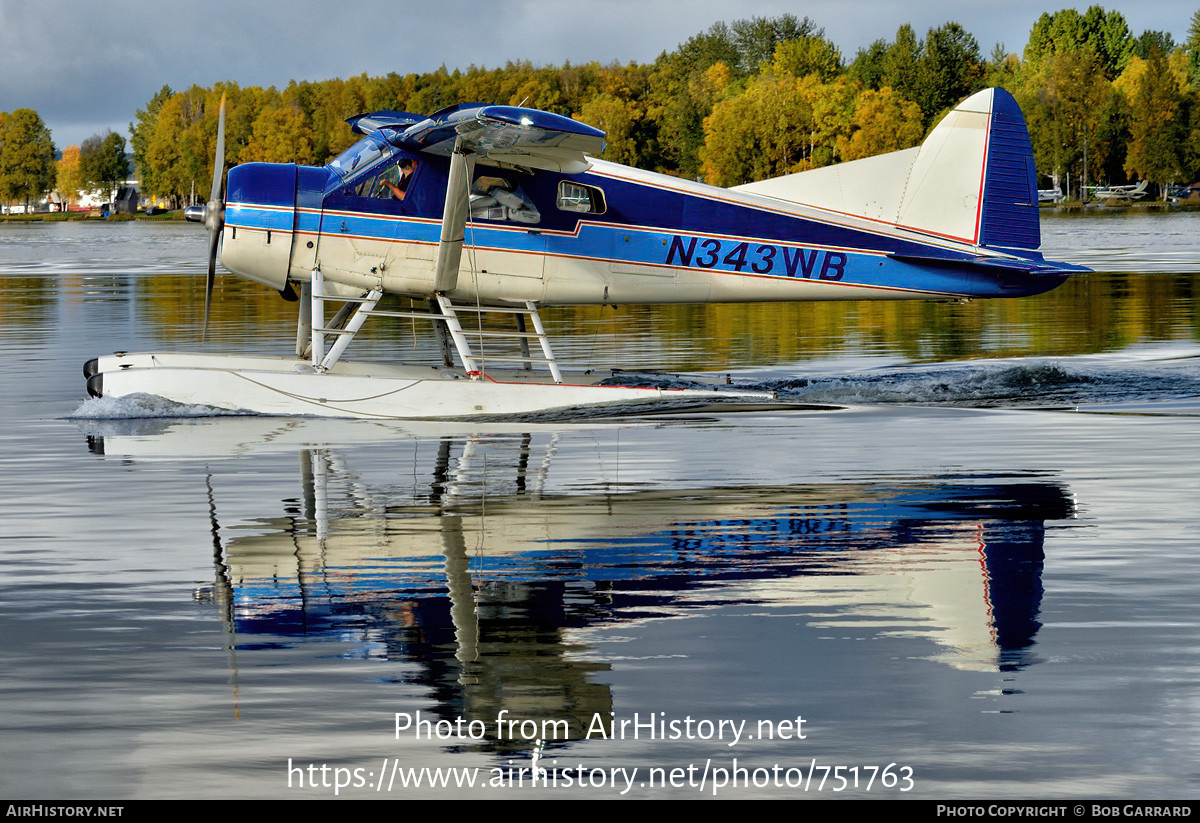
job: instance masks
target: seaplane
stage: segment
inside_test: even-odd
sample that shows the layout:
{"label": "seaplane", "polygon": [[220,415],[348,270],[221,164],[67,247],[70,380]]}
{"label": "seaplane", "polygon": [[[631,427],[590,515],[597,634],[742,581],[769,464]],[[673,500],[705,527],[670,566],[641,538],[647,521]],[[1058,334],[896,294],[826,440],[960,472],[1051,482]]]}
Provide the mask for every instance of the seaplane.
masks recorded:
{"label": "seaplane", "polygon": [[[346,120],[363,139],[324,166],[254,163],[233,166],[224,180],[224,105],[219,120],[211,196],[188,217],[207,226],[210,240],[204,303],[206,330],[217,264],[299,303],[296,352],[278,356],[205,353],[118,353],[89,360],[84,369],[88,392],[95,397],[158,396],[176,403],[270,415],[405,419],[517,418],[551,413],[692,408],[727,402],[770,404],[772,394],[724,388],[636,385],[623,375],[569,375],[560,370],[539,312],[547,306],[834,300],[957,300],[1034,295],[1050,290],[1083,267],[1047,261],[1041,256],[1036,177],[1029,136],[1019,107],[1006,91],[988,88],[958,103],[917,147],[726,189],[596,159],[605,146],[605,132],[561,115],[510,105],[458,104],[427,117],[398,111],[376,111]],[[342,356],[367,321],[429,322],[439,344],[440,362],[425,364],[353,361]]]}
{"label": "seaplane", "polygon": [[1093,190],[1093,198],[1098,201],[1112,201],[1118,204],[1128,204],[1142,199],[1148,194],[1147,189],[1149,184],[1149,180],[1143,180],[1136,184],[1088,187]]}

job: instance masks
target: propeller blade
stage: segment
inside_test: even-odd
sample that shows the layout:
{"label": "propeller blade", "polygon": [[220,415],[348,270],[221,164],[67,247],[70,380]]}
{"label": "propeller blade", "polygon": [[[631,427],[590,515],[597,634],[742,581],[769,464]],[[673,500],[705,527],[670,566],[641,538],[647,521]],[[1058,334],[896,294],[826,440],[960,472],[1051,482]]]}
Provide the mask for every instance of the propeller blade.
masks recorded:
{"label": "propeller blade", "polygon": [[213,181],[209,199],[205,207],[205,220],[210,232],[210,243],[205,288],[204,316],[202,330],[202,341],[206,340],[209,317],[216,270],[217,257],[223,224],[223,214],[222,189],[225,155],[224,143],[226,98],[223,93],[219,112],[217,138],[214,161]]}
{"label": "propeller blade", "polygon": [[210,247],[208,259],[205,288],[204,316],[202,330],[202,342],[206,341],[208,323],[215,279],[218,246],[220,239],[220,230],[210,232]]}
{"label": "propeller blade", "polygon": [[225,118],[226,98],[224,93],[220,104],[213,179],[209,201],[217,201],[221,198],[222,192],[223,169],[225,156],[224,144],[225,132]]}

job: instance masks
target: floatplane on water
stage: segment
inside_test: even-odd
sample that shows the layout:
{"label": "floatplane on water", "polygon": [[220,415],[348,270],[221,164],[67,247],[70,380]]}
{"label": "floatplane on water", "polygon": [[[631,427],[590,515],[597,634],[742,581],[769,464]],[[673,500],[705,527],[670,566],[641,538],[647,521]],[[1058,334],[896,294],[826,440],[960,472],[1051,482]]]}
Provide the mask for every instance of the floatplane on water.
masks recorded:
{"label": "floatplane on water", "polygon": [[[224,107],[220,117],[211,197],[188,216],[207,225],[211,242],[204,304],[207,323],[218,253],[225,268],[300,302],[296,355],[279,357],[183,353],[120,353],[90,360],[84,368],[89,393],[97,397],[160,396],[174,402],[268,414],[410,419],[514,416],[600,407],[675,408],[735,400],[751,404],[774,399],[770,393],[612,385],[620,380],[562,374],[538,311],[552,305],[927,299],[1028,296],[1050,290],[1083,267],[1045,261],[1041,254],[1035,173],[1029,137],[1018,105],[1004,90],[988,89],[960,102],[919,147],[726,189],[631,168],[589,157],[604,150],[604,132],[560,115],[511,106],[457,105],[427,117],[389,110],[347,120],[364,138],[324,167],[253,163],[231,168],[223,195]],[[441,344],[442,363],[432,366],[346,361],[341,357],[364,323],[375,318],[428,320]],[[418,304],[411,311],[378,307],[385,294],[411,298]],[[329,303],[341,304],[327,321]]]}

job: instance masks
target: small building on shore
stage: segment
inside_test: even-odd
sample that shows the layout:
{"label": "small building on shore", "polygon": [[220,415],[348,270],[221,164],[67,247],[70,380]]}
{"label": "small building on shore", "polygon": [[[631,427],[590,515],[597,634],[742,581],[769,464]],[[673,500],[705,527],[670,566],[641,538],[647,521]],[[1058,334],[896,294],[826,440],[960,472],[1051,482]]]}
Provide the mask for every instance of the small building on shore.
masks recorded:
{"label": "small building on shore", "polygon": [[126,185],[118,188],[117,192],[112,204],[112,213],[121,214],[136,214],[138,207],[139,197],[137,188],[133,185]]}

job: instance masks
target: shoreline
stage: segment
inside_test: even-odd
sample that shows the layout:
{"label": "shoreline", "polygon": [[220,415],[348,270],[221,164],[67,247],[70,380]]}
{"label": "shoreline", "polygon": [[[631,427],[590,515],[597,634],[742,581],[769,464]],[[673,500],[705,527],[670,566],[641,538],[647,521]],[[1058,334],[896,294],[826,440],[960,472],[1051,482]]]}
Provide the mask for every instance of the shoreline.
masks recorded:
{"label": "shoreline", "polygon": [[[1080,201],[1068,201],[1040,206],[1039,211],[1045,212],[1066,213],[1127,212],[1164,212],[1200,210],[1200,200],[1195,202],[1175,203],[1158,201],[1113,205],[1091,200],[1086,206]],[[183,208],[149,216],[142,212],[131,215],[122,214],[105,217],[85,212],[65,212],[10,215],[0,215],[0,223],[15,222],[66,222],[70,221],[125,222],[135,220],[158,221],[184,221]]]}
{"label": "shoreline", "polygon": [[184,221],[183,210],[179,209],[165,212],[161,214],[150,215],[140,212],[133,215],[123,214],[112,215],[105,217],[87,212],[47,212],[30,214],[0,215],[0,223],[9,222],[73,222],[84,221],[107,222],[126,222],[134,220],[163,221]]}
{"label": "shoreline", "polygon": [[1189,211],[1200,209],[1200,200],[1176,203],[1159,201],[1113,204],[1103,201],[1089,201],[1086,205],[1076,199],[1055,204],[1041,205],[1040,209],[1046,211],[1083,213],[1081,212],[1112,211],[1167,212],[1176,210]]}

